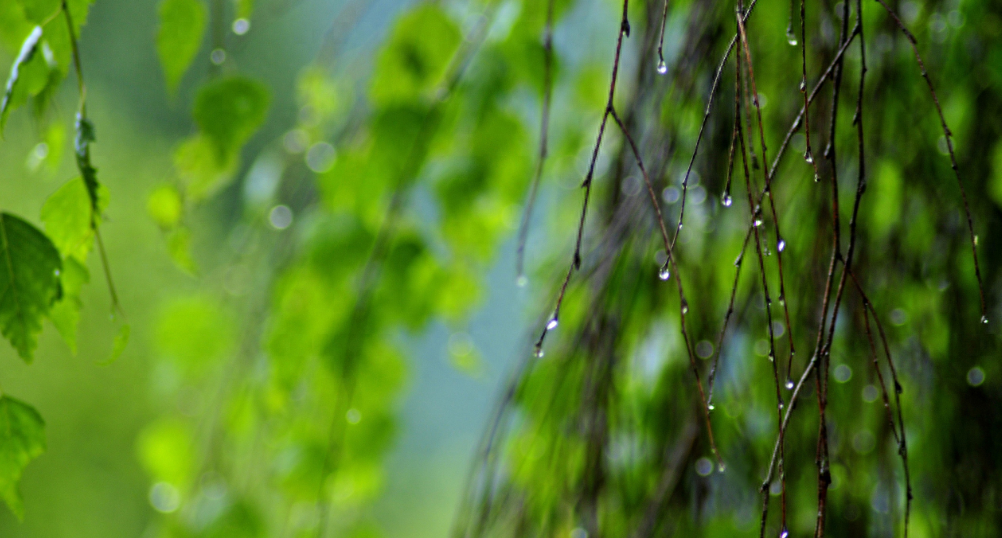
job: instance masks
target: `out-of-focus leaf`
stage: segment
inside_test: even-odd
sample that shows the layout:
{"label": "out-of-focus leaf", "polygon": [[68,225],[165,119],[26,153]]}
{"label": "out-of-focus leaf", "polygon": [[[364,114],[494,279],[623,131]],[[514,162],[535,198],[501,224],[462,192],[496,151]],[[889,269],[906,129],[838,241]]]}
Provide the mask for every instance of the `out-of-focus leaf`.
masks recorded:
{"label": "out-of-focus leaf", "polygon": [[23,518],[24,510],[20,494],[17,486],[23,471],[29,462],[43,453],[46,447],[44,428],[44,421],[36,410],[23,402],[7,396],[0,396],[0,496],[19,519]]}
{"label": "out-of-focus leaf", "polygon": [[20,51],[11,68],[11,71],[7,81],[5,92],[0,103],[0,133],[2,131],[10,111],[15,102],[15,91],[19,83],[23,84],[22,80],[23,70],[28,63],[38,56],[40,41],[43,33],[41,27],[36,26],[28,36],[23,43]]}
{"label": "out-of-focus leaf", "polygon": [[245,77],[231,76],[211,83],[201,89],[196,98],[193,112],[194,118],[203,133],[213,145],[218,163],[222,164],[228,162],[263,123],[266,118],[270,100],[269,90],[260,83]]}
{"label": "out-of-focus leaf", "polygon": [[235,15],[238,18],[250,18],[254,10],[254,0],[233,0]]}
{"label": "out-of-focus leaf", "polygon": [[179,363],[183,367],[196,371],[201,371],[222,357],[233,348],[235,336],[234,323],[230,315],[213,300],[202,296],[195,296],[175,300],[165,308],[157,323],[157,345],[163,353]]}
{"label": "out-of-focus leaf", "polygon": [[37,342],[37,334],[41,331],[43,318],[49,311],[59,292],[59,278],[58,273],[62,266],[59,253],[48,237],[30,224],[8,213],[3,213],[0,217],[0,286],[0,331],[11,343],[26,362],[31,362]]}
{"label": "out-of-focus leaf", "polygon": [[157,36],[157,47],[168,90],[174,92],[201,47],[207,19],[206,8],[200,0],[163,0],[159,7],[160,26]]}
{"label": "out-of-focus leaf", "polygon": [[191,254],[191,234],[188,228],[180,226],[171,231],[167,239],[169,252],[171,258],[178,267],[192,275],[197,274],[198,268]]}
{"label": "out-of-focus leaf", "polygon": [[154,480],[168,482],[181,490],[191,482],[195,466],[195,458],[194,437],[190,427],[185,423],[178,420],[164,419],[147,426],[137,438],[137,453],[139,461]]}
{"label": "out-of-focus leaf", "polygon": [[174,186],[170,185],[161,185],[154,190],[149,196],[147,200],[147,211],[151,218],[163,229],[169,229],[174,227],[179,221],[183,210],[183,206],[180,194]]}
{"label": "out-of-focus leaf", "polygon": [[194,201],[199,201],[210,196],[229,184],[237,170],[239,163],[236,152],[228,153],[221,162],[213,143],[205,135],[196,135],[181,143],[174,152],[174,165],[180,180],[184,184],[186,197]]}
{"label": "out-of-focus leaf", "polygon": [[83,305],[80,295],[84,284],[88,282],[90,277],[88,269],[74,257],[68,257],[64,259],[61,275],[62,296],[60,300],[54,304],[48,315],[50,320],[74,354],[77,352],[77,328],[80,317],[80,311]]}
{"label": "out-of-focus leaf", "polygon": [[441,81],[462,37],[456,25],[440,6],[428,3],[410,11],[399,20],[377,60],[370,94],[374,102],[382,104],[404,101],[415,101]]}

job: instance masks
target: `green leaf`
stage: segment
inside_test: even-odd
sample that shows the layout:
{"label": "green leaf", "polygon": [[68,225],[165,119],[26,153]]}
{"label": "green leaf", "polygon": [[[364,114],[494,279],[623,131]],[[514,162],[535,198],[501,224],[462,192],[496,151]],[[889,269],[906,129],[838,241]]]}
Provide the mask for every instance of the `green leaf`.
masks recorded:
{"label": "green leaf", "polygon": [[452,57],[458,47],[461,37],[459,29],[440,6],[428,3],[416,8],[400,19],[386,45],[379,56],[373,78],[371,93],[373,101],[380,104],[415,100],[441,82]]}
{"label": "green leaf", "polygon": [[19,519],[23,519],[24,511],[20,494],[17,487],[23,471],[29,462],[43,453],[46,447],[44,431],[44,421],[36,410],[24,403],[3,395],[0,399],[0,495],[11,510]]}
{"label": "green leaf", "polygon": [[36,26],[27,37],[23,43],[20,51],[11,68],[11,72],[7,82],[6,89],[0,105],[0,133],[4,129],[9,112],[13,107],[15,100],[15,90],[22,76],[22,70],[32,59],[36,57],[43,31],[41,27]]}
{"label": "green leaf", "polygon": [[193,113],[195,121],[214,147],[217,163],[225,163],[236,155],[242,146],[263,123],[266,118],[270,100],[268,89],[259,82],[241,76],[233,76],[215,81],[203,87],[197,95]]}
{"label": "green leaf", "polygon": [[30,224],[8,213],[3,213],[0,217],[0,294],[0,331],[13,345],[22,359],[30,363],[37,344],[37,334],[42,330],[42,319],[49,311],[59,292],[59,272],[62,266],[58,251],[49,239],[41,232]]}
{"label": "green leaf", "polygon": [[77,329],[83,304],[80,296],[83,285],[89,282],[90,275],[86,266],[75,258],[69,257],[64,260],[61,275],[62,298],[50,309],[48,317],[69,347],[74,356],[77,351]]}
{"label": "green leaf", "polygon": [[48,198],[41,211],[41,217],[47,234],[63,258],[74,258],[81,262],[85,262],[92,247],[94,233],[91,224],[91,203],[87,188],[82,178],[78,177],[66,183]]}
{"label": "green leaf", "polygon": [[174,92],[201,47],[205,30],[207,17],[206,9],[200,0],[163,0],[159,7],[160,27],[155,41],[169,92]]}

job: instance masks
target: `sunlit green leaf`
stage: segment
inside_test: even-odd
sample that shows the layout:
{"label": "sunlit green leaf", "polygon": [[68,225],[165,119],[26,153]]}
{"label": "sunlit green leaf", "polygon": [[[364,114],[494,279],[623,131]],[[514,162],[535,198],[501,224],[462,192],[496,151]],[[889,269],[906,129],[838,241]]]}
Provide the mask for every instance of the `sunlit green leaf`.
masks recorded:
{"label": "sunlit green leaf", "polygon": [[169,92],[174,92],[201,47],[207,19],[206,8],[200,0],[162,0],[159,7],[160,26],[157,36],[157,49]]}
{"label": "sunlit green leaf", "polygon": [[86,186],[80,177],[66,183],[48,198],[40,213],[48,236],[64,258],[72,257],[84,263],[92,247],[94,234],[91,224],[91,205]]}
{"label": "sunlit green leaf", "polygon": [[49,239],[32,225],[8,213],[3,213],[0,217],[0,294],[0,331],[11,343],[25,361],[31,362],[37,342],[37,334],[42,330],[42,319],[49,311],[59,292],[59,271],[62,266],[58,251]]}
{"label": "sunlit green leaf", "polygon": [[46,447],[44,428],[44,422],[36,410],[21,401],[4,395],[0,397],[0,496],[19,519],[24,517],[24,510],[18,486],[23,471],[29,462],[43,453]]}

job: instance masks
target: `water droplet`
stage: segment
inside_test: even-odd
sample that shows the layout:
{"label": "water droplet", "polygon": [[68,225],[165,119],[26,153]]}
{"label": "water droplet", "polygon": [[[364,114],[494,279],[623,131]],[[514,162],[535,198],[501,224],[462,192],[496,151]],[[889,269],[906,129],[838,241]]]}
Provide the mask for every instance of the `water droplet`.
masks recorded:
{"label": "water droplet", "polygon": [[735,266],[740,266],[743,258],[743,254],[739,254],[734,263]]}
{"label": "water droplet", "polygon": [[761,218],[755,218],[753,223],[755,227],[759,227],[760,226],[764,223],[763,222]]}
{"label": "water droplet", "polygon": [[770,352],[768,356],[768,358],[770,362],[774,362],[775,361],[775,357],[773,353]]}
{"label": "water droplet", "polygon": [[516,281],[516,285],[519,287],[526,287],[528,283],[528,279],[525,275],[521,275],[517,277]]}
{"label": "water droplet", "polygon": [[558,319],[555,315],[547,324],[546,327],[547,331],[555,329],[558,325]]}
{"label": "water droplet", "polygon": [[784,527],[779,536],[779,538],[788,538],[789,536],[789,532],[785,526]]}
{"label": "water droplet", "polygon": [[780,411],[784,409],[785,407],[785,402],[781,400],[778,403],[778,408]]}
{"label": "water droplet", "polygon": [[657,65],[657,73],[660,75],[665,75],[667,72],[667,67],[663,59],[660,59]]}
{"label": "water droplet", "polygon": [[249,31],[250,27],[250,21],[245,18],[239,18],[234,20],[232,24],[232,28],[233,32],[237,35],[244,35]]}
{"label": "water droplet", "polygon": [[216,65],[220,65],[224,63],[226,59],[227,55],[225,49],[218,48],[211,51],[210,55],[210,59],[212,63]]}
{"label": "water droplet", "polygon": [[809,149],[805,151],[804,157],[805,161],[809,164],[813,164],[814,160],[811,152]]}
{"label": "water droplet", "polygon": [[979,242],[979,236],[975,234],[973,240],[974,246],[978,246]]}
{"label": "water droplet", "polygon": [[537,346],[534,354],[536,358],[541,358],[545,355],[543,349],[539,346]]}
{"label": "water droplet", "polygon": [[732,204],[732,197],[727,193],[725,193],[722,198],[722,205],[725,207],[730,207]]}
{"label": "water droplet", "polygon": [[683,315],[687,314],[689,309],[689,307],[686,299],[684,298],[683,297],[681,304],[681,311]]}
{"label": "water droplet", "polygon": [[797,38],[795,34],[792,30],[792,28],[788,28],[786,36],[787,37],[787,41],[790,46],[797,46],[798,42]]}
{"label": "water droplet", "polygon": [[708,408],[709,411],[713,411],[715,408],[716,407],[712,404],[708,404],[707,408]]}
{"label": "water droplet", "polygon": [[60,269],[55,269],[54,271],[54,275],[57,277],[58,277],[62,274],[61,273]]}
{"label": "water droplet", "polygon": [[777,244],[777,251],[782,253],[785,249],[786,243],[785,245],[785,241],[786,240],[780,239]]}
{"label": "water droplet", "polygon": [[799,88],[802,93],[806,91],[806,84],[804,80],[803,79],[800,83]]}
{"label": "water droplet", "polygon": [[726,467],[725,463],[721,461],[721,462],[718,463],[718,472],[721,473],[725,472],[726,468]]}
{"label": "water droplet", "polygon": [[989,321],[987,316],[983,315],[981,318],[981,323],[984,324],[988,324]]}
{"label": "water droplet", "polygon": [[659,272],[658,276],[660,280],[665,281],[670,278],[670,272],[667,261],[664,266],[662,266]]}
{"label": "water droplet", "polygon": [[782,292],[778,298],[780,305],[784,305],[784,307],[786,302],[785,299],[785,292],[786,291]]}
{"label": "water droplet", "polygon": [[787,390],[791,390],[794,388],[795,384],[794,384],[793,380],[788,377],[785,383],[785,387]]}

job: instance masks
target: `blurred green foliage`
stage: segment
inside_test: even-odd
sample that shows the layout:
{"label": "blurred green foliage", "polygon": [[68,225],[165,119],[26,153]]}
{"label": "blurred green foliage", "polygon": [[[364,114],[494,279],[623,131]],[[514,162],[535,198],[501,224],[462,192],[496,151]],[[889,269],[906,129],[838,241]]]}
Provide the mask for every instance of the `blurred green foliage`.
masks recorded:
{"label": "blurred green foliage", "polygon": [[[47,357],[29,369],[7,360],[0,382],[43,412],[0,392],[0,495],[24,525],[0,521],[4,536],[264,537],[441,535],[472,536],[730,536],[757,532],[762,481],[777,433],[771,333],[781,374],[795,342],[794,379],[811,357],[832,241],[832,189],[846,236],[858,174],[865,178],[853,268],[881,320],[903,383],[901,398],[914,497],[910,536],[995,536],[999,529],[999,454],[998,281],[1002,195],[1002,71],[1002,11],[987,1],[889,2],[915,34],[950,127],[974,220],[989,310],[987,326],[978,323],[977,288],[962,203],[932,102],[908,43],[878,3],[862,2],[868,75],[860,97],[861,53],[856,43],[846,52],[838,116],[833,118],[830,84],[811,108],[812,144],[819,162],[826,143],[838,149],[815,185],[802,134],[794,135],[770,187],[779,222],[766,211],[761,251],[741,249],[751,218],[739,159],[725,193],[735,87],[732,62],[727,64],[689,184],[682,186],[717,64],[734,29],[734,6],[690,0],[670,3],[664,40],[667,76],[655,72],[663,3],[633,1],[613,105],[636,141],[670,228],[680,218],[681,192],[688,198],[671,283],[658,279],[659,244],[645,185],[628,144],[610,119],[600,148],[593,145],[608,93],[621,3],[529,0],[418,2],[385,13],[365,1],[339,4],[319,46],[292,62],[292,43],[314,43],[315,25],[278,32],[284,16],[309,9],[289,0],[162,0],[152,4],[75,0],[13,0],[0,3],[0,38],[11,70],[0,111],[2,179],[0,329],[21,358]],[[393,489],[391,450],[400,435],[403,393],[423,365],[416,341],[435,330],[448,331],[448,362],[469,377],[498,374],[466,332],[473,318],[497,298],[526,292],[492,270],[515,250],[510,240],[536,166],[548,53],[552,54],[553,106],[540,205],[529,242],[531,312],[548,321],[569,263],[581,212],[581,182],[594,151],[597,171],[584,228],[583,269],[573,272],[559,320],[538,359],[525,345],[478,451],[438,463],[428,474],[448,475],[453,493],[472,460],[464,498],[410,499],[401,517],[382,504]],[[828,409],[832,476],[827,531],[832,536],[892,536],[903,532],[903,471],[880,387],[890,380],[879,339],[871,349],[863,301],[849,282],[833,338]],[[747,24],[770,159],[800,108],[800,48],[787,45],[788,3],[762,0]],[[793,536],[812,532],[817,511],[817,397],[809,379],[786,436],[784,521]],[[856,3],[807,4],[809,85],[833,59],[843,15],[856,22]],[[705,380],[716,353],[721,357],[711,423],[727,471],[715,471],[693,370]],[[47,446],[42,417],[50,418],[50,465],[18,494],[21,473]],[[124,34],[150,50],[142,60],[103,48]],[[766,311],[758,256],[775,300],[782,252],[786,294]],[[780,481],[765,486],[772,507],[763,528],[778,536]],[[78,40],[91,91],[68,85]],[[852,111],[861,96],[866,158],[860,170]],[[64,361],[62,348],[43,333],[44,318],[84,363]],[[717,340],[732,290],[736,298],[732,326]],[[111,82],[116,68],[140,88],[128,94]],[[103,136],[93,147],[103,183],[90,163],[95,124]],[[77,170],[64,160],[72,128]],[[552,52],[543,45],[549,19],[556,35]],[[746,125],[749,147],[760,151],[753,123]],[[681,277],[688,305],[683,309],[674,285]],[[684,315],[690,342],[677,330]]]}

